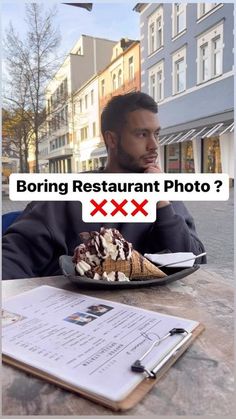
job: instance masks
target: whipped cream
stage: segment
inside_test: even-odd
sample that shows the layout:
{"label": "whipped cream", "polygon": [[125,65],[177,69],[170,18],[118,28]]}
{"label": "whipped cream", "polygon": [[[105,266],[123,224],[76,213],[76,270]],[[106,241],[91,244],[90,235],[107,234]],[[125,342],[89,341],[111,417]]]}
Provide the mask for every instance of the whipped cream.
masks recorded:
{"label": "whipped cream", "polygon": [[80,236],[84,242],[75,248],[74,254],[72,260],[75,264],[76,271],[82,276],[87,276],[96,280],[105,279],[109,281],[129,281],[129,278],[122,272],[102,272],[96,272],[96,268],[101,267],[103,261],[109,257],[114,261],[121,260],[128,260],[131,258],[132,248],[132,244],[125,240],[118,230],[114,229],[106,229],[102,227],[99,232],[94,231],[81,233]]}

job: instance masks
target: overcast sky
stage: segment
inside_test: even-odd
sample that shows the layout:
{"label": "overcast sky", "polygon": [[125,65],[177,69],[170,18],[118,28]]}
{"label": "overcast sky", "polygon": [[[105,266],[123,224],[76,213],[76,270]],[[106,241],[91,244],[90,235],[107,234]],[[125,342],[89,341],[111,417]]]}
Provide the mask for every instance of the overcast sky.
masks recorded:
{"label": "overcast sky", "polygon": [[[59,27],[62,38],[60,50],[60,56],[66,55],[82,34],[90,35],[119,41],[122,37],[127,37],[131,39],[140,39],[139,21],[140,15],[132,10],[134,5],[138,3],[133,1],[119,2],[106,2],[96,1],[93,5],[92,11],[88,11],[84,9],[66,5],[61,2],[48,0],[39,2],[44,5],[46,9],[51,6],[56,4],[58,12],[54,23]],[[25,2],[21,0],[3,0],[1,5],[2,25],[2,37],[4,37],[5,31],[10,21],[22,40],[26,27],[24,20],[25,12]]]}

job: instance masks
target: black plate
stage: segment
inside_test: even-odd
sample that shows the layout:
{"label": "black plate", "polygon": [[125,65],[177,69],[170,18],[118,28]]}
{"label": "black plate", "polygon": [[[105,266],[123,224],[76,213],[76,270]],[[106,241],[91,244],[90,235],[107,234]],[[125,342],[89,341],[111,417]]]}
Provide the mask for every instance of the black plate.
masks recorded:
{"label": "black plate", "polygon": [[59,259],[59,263],[63,274],[71,281],[81,287],[98,288],[104,289],[105,288],[132,288],[148,286],[155,285],[165,285],[185,277],[191,274],[199,269],[199,265],[195,265],[189,268],[165,268],[161,269],[167,274],[167,277],[161,278],[148,278],[148,277],[144,280],[134,280],[127,282],[111,282],[104,280],[95,280],[82,276],[76,275],[75,269],[75,265],[72,261],[71,256],[66,255],[62,255]]}

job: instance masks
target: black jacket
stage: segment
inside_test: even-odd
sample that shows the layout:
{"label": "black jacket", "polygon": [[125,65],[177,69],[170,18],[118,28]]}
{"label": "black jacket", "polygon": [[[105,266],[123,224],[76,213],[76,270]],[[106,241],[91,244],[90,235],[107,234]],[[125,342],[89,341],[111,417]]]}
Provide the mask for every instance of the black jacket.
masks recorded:
{"label": "black jacket", "polygon": [[[205,251],[204,247],[197,235],[193,219],[182,202],[174,202],[167,206],[157,210],[157,220],[153,223],[133,223],[107,224],[83,223],[82,218],[82,208],[80,202],[72,202],[35,202],[28,204],[22,215],[8,229],[2,239],[3,252],[2,253],[3,279],[9,279],[42,276],[56,275],[60,273],[58,261],[59,256],[64,254],[73,255],[74,248],[80,243],[79,233],[85,231],[99,230],[102,225],[117,228],[126,239],[133,244],[134,248],[143,254],[160,252],[167,249],[173,252],[192,252],[196,255]],[[207,258],[203,257],[201,262],[198,258],[198,263],[205,263]]]}

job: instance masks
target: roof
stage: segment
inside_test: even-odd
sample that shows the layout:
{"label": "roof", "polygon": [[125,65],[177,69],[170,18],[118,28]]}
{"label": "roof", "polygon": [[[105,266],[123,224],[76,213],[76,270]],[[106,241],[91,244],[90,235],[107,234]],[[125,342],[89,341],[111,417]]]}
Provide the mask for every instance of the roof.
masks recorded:
{"label": "roof", "polygon": [[149,3],[138,3],[134,6],[133,10],[140,13]]}
{"label": "roof", "polygon": [[92,9],[93,4],[91,3],[62,3],[66,5],[70,5],[72,6],[84,8],[89,11],[93,10]]}

